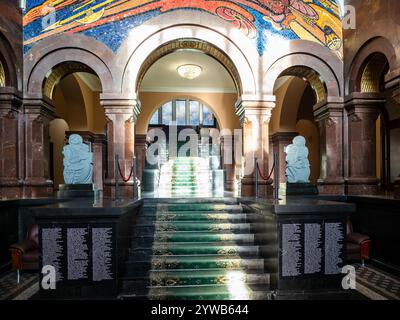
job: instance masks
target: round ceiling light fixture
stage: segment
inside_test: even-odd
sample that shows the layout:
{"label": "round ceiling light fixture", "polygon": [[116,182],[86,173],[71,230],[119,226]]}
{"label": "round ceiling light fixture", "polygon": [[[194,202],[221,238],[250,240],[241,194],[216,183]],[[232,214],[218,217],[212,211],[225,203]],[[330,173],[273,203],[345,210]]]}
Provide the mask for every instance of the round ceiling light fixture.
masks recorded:
{"label": "round ceiling light fixture", "polygon": [[177,68],[177,72],[178,72],[180,76],[186,79],[192,80],[200,76],[202,72],[202,68],[200,66],[191,64],[184,64],[186,65],[182,65]]}

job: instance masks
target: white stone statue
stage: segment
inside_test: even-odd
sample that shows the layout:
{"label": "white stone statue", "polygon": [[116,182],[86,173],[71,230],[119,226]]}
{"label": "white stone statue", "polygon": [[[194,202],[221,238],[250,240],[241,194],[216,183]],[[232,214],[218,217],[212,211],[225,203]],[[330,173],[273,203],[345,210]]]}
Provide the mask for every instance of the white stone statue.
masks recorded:
{"label": "white stone statue", "polygon": [[69,138],[69,144],[63,147],[63,152],[64,158],[63,162],[64,166],[64,180],[66,184],[92,184],[93,168],[93,153],[89,150],[89,146],[83,142],[83,140],[81,136],[77,134],[72,134]]}
{"label": "white stone statue", "polygon": [[284,151],[286,154],[286,177],[288,183],[309,183],[310,171],[310,164],[308,159],[309,151],[306,145],[306,139],[302,136],[298,136],[293,139],[293,144],[286,147]]}

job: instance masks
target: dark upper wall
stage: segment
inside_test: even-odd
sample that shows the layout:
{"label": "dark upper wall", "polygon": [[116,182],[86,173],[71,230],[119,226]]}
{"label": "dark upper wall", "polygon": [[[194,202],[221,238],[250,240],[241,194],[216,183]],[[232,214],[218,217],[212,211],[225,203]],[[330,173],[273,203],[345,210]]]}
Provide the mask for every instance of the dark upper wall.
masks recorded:
{"label": "dark upper wall", "polygon": [[[399,17],[400,7],[400,1],[396,0],[345,0],[346,4],[354,6],[356,10],[356,30],[344,30],[344,43],[345,77],[349,76],[352,63],[357,53],[361,47],[371,39],[377,37],[382,37],[386,38],[393,48],[396,55],[396,64],[393,71],[400,67],[400,21]],[[375,49],[383,49],[382,45],[377,45]]]}
{"label": "dark upper wall", "polygon": [[22,54],[23,56],[22,39],[22,12],[19,8],[19,1],[15,0],[1,0],[0,3],[0,58],[5,69],[6,75],[6,82],[7,86],[12,86],[16,87],[20,90],[22,90],[22,76],[23,62]]}

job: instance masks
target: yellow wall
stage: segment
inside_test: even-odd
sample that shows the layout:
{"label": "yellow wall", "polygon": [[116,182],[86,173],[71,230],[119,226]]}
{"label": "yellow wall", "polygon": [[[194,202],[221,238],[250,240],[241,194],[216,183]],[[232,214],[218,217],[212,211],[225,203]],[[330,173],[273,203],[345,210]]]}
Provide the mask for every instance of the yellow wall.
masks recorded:
{"label": "yellow wall", "polygon": [[305,137],[306,141],[306,145],[309,150],[309,157],[311,173],[310,180],[311,182],[316,183],[319,177],[320,173],[320,158],[319,135],[319,131],[316,125],[312,122],[308,120],[300,120],[296,125],[296,131],[300,135]]}
{"label": "yellow wall", "polygon": [[163,104],[174,99],[187,98],[198,100],[210,107],[214,112],[221,129],[225,128],[233,130],[234,129],[240,128],[239,118],[235,115],[235,103],[237,100],[237,93],[192,93],[166,92],[141,92],[139,96],[142,106],[141,114],[138,117],[136,131],[139,134],[146,134],[149,122],[153,113]]}
{"label": "yellow wall", "polygon": [[85,82],[80,79],[79,77],[75,77],[75,78],[79,85],[83,98],[85,106],[87,121],[87,125],[88,131],[95,133],[105,133],[106,119],[103,107],[100,104],[100,92],[94,92],[87,86]]}
{"label": "yellow wall", "polygon": [[65,131],[69,131],[69,127],[66,121],[62,119],[55,119],[50,122],[50,128],[49,128],[51,140],[53,144],[53,155],[54,177],[54,185],[57,190],[59,185],[64,183],[63,174],[63,159],[62,150],[64,145],[65,137]]}

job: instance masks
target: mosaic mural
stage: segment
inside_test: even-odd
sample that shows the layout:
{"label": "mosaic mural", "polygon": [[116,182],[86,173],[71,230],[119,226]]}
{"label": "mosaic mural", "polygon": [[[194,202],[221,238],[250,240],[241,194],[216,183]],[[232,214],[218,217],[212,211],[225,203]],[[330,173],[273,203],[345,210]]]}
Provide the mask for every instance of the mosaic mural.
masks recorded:
{"label": "mosaic mural", "polygon": [[53,35],[63,33],[80,33],[93,37],[107,45],[115,52],[127,36],[131,29],[158,15],[175,10],[199,10],[216,16],[227,21],[254,41],[261,55],[265,49],[277,37],[285,39],[305,39],[319,43],[335,51],[340,50],[342,43],[342,32],[338,6],[335,0],[267,0],[255,1],[251,0],[225,1],[199,0],[157,0],[153,1],[123,0],[27,0],[27,6],[24,13],[24,39],[25,53],[34,43]]}

